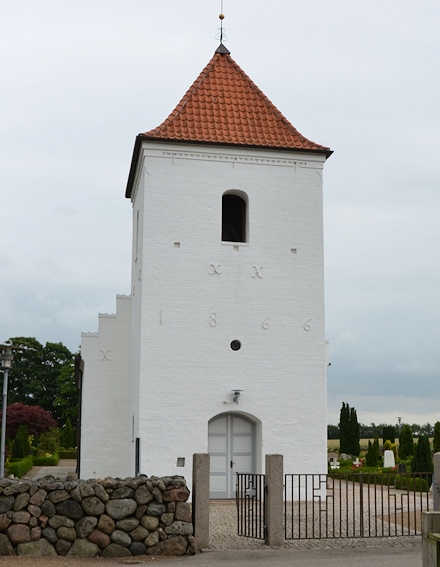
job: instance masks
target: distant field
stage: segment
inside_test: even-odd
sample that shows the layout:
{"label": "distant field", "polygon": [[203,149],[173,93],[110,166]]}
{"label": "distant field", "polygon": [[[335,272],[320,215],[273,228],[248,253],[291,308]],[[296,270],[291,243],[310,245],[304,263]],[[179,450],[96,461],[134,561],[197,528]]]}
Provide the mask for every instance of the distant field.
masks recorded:
{"label": "distant field", "polygon": [[[339,449],[340,444],[340,440],[338,439],[329,439],[331,440],[327,440],[327,444],[328,450],[333,450],[338,451]],[[367,449],[368,447],[368,441],[374,442],[373,441],[373,439],[360,439],[360,445],[361,449]],[[379,439],[379,445],[382,446],[382,439]],[[398,440],[396,440],[396,444],[398,445]]]}

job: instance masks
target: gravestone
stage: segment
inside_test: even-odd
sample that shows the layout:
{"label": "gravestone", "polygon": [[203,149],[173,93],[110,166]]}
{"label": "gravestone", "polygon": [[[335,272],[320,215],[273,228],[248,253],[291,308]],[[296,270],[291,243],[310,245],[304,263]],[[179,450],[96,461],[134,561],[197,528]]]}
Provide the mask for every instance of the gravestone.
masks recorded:
{"label": "gravestone", "polygon": [[339,458],[341,461],[352,460],[352,457],[349,455],[345,453],[341,453],[339,457]]}
{"label": "gravestone", "polygon": [[384,458],[383,467],[386,468],[391,468],[395,467],[395,461],[394,454],[392,450],[385,450],[384,453]]}
{"label": "gravestone", "polygon": [[328,455],[330,467],[332,470],[341,468],[340,467],[340,464],[338,460],[338,454],[336,453],[331,453]]}

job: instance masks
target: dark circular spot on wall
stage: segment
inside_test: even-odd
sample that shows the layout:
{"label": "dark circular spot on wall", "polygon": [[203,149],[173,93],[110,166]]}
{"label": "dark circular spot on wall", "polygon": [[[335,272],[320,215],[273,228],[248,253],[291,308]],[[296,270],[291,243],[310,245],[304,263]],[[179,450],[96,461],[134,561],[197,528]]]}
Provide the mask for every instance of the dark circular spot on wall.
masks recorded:
{"label": "dark circular spot on wall", "polygon": [[241,347],[241,342],[238,340],[233,340],[230,345],[231,349],[235,351],[238,351]]}

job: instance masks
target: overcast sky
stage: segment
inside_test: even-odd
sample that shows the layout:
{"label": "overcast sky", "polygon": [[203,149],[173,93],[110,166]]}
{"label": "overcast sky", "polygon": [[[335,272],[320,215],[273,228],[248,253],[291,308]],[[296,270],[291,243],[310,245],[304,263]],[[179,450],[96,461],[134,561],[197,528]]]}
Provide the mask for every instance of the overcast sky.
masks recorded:
{"label": "overcast sky", "polygon": [[[328,375],[328,422],[337,424],[342,400],[356,407],[360,422],[394,422],[397,415],[410,424],[440,421],[440,243],[440,5],[438,0],[332,0],[224,0],[226,43],[233,58],[303,135],[334,150],[324,169],[324,191],[327,335],[331,345],[331,364]],[[97,331],[97,313],[115,311],[115,294],[130,292],[131,205],[124,195],[135,136],[160,124],[170,113],[218,47],[220,0],[0,0],[0,190],[0,342],[14,336],[34,336],[41,341],[64,342],[71,350],[78,350],[81,331]]]}

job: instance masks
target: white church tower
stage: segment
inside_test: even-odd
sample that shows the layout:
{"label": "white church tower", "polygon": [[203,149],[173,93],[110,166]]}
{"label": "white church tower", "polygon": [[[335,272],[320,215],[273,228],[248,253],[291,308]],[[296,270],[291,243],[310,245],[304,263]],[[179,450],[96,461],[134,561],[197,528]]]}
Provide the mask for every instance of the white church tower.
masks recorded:
{"label": "white church tower", "polygon": [[332,151],[302,136],[232,59],[223,43],[166,121],[136,139],[126,192],[133,206],[132,288],[130,296],[118,296],[116,315],[99,315],[99,333],[82,334],[82,354],[84,361],[81,461],[81,477],[126,476],[139,472],[158,475],[182,474],[191,482],[192,453],[211,453],[211,495],[220,499],[234,496],[234,472],[263,472],[265,453],[284,454],[286,473],[325,473],[327,469],[326,448],[326,344],[324,330],[323,229],[322,167]]}

